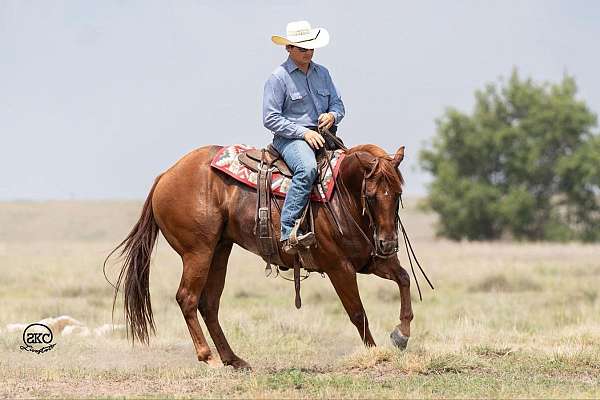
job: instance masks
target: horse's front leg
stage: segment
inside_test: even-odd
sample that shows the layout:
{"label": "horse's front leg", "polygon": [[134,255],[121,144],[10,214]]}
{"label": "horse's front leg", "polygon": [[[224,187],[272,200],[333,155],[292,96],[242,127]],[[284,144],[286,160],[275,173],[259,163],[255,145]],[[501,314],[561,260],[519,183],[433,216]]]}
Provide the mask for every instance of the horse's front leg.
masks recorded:
{"label": "horse's front leg", "polygon": [[401,349],[405,349],[407,345],[410,334],[410,324],[413,318],[413,314],[411,302],[410,289],[410,279],[408,274],[401,264],[396,256],[390,258],[377,260],[369,271],[380,277],[391,280],[397,283],[399,287],[401,300],[400,315],[400,324],[395,327],[390,336],[392,341],[395,346]]}
{"label": "horse's front leg", "polygon": [[356,327],[360,335],[363,342],[366,346],[376,346],[375,342],[371,334],[368,324],[368,320],[360,298],[357,282],[355,269],[342,262],[337,269],[326,272],[330,279],[351,321]]}

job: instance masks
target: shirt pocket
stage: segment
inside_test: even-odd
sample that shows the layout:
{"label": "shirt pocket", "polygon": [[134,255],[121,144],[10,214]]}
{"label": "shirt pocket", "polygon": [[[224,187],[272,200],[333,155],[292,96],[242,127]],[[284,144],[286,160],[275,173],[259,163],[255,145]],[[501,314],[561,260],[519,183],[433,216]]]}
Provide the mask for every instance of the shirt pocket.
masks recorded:
{"label": "shirt pocket", "polygon": [[288,94],[289,98],[287,109],[287,112],[283,113],[288,115],[287,116],[295,118],[301,118],[307,114],[309,109],[308,97],[308,93],[305,91],[293,91]]}
{"label": "shirt pocket", "polygon": [[317,89],[317,93],[321,96],[325,97],[329,97],[330,95],[330,91],[327,89]]}
{"label": "shirt pocket", "polygon": [[306,97],[307,93],[305,92],[291,92],[289,95],[291,100],[294,101],[296,101],[301,100]]}
{"label": "shirt pocket", "polygon": [[330,91],[327,89],[322,88],[324,89],[319,88],[318,90],[317,88],[317,95],[318,93],[317,99],[319,103],[320,108],[319,112],[321,113],[326,112],[329,108]]}

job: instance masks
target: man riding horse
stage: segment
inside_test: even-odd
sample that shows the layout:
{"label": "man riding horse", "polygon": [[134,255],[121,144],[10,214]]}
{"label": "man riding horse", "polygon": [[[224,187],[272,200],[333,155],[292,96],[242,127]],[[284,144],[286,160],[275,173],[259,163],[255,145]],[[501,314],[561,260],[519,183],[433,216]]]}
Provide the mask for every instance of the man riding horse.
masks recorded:
{"label": "man riding horse", "polygon": [[273,133],[273,145],[283,158],[293,174],[291,186],[287,193],[281,214],[281,239],[283,251],[292,254],[297,252],[297,246],[309,246],[315,242],[314,232],[298,233],[297,241],[291,242],[290,235],[295,224],[307,204],[312,187],[318,174],[315,151],[325,146],[325,140],[318,130],[328,130],[335,132],[345,113],[344,105],[334,85],[328,70],[324,67],[311,61],[314,54],[314,49],[326,46],[329,41],[329,33],[323,28],[314,28],[306,21],[288,22],[285,37],[276,35],[272,36],[272,41],[278,45],[285,45],[289,57],[270,76],[264,86],[263,109],[263,125]]}
{"label": "man riding horse", "polygon": [[[275,212],[267,227],[281,225],[281,233],[287,252],[277,254],[279,265],[294,267],[295,282],[299,271],[297,259],[309,251],[314,262],[313,270],[327,275],[343,306],[365,345],[375,345],[359,292],[356,274],[373,274],[396,283],[400,293],[400,320],[390,334],[393,344],[402,349],[406,347],[410,336],[410,324],[413,317],[409,276],[397,257],[399,220],[398,209],[404,181],[398,168],[404,157],[404,146],[391,155],[374,144],[360,145],[344,150],[337,169],[338,174],[328,203],[315,203],[311,230],[319,235],[319,245],[307,248],[314,239],[314,233],[305,232],[295,244],[286,239],[297,237],[296,219],[303,208],[317,174],[314,150],[322,148],[325,141],[318,131],[334,130],[344,115],[344,108],[326,68],[311,62],[314,49],[328,44],[328,33],[323,29],[311,29],[307,21],[289,23],[287,37],[273,36],[274,43],[286,45],[290,58],[272,74],[265,86],[264,123],[274,134],[273,144],[286,161],[294,176],[281,213]],[[243,170],[244,180],[233,177],[212,163],[227,160],[240,171],[239,153],[232,153],[238,146],[207,145],[191,151],[156,178],[143,206],[140,217],[126,238],[115,248],[124,258],[115,286],[114,307],[119,289],[123,287],[125,319],[128,332],[133,339],[146,343],[155,326],[150,297],[150,260],[159,232],[180,256],[183,264],[181,280],[175,296],[189,331],[198,360],[209,364],[220,363],[238,368],[250,368],[249,364],[233,352],[219,323],[219,306],[224,287],[229,258],[234,244],[257,255],[264,254],[256,229],[261,193],[248,178],[251,170]],[[218,352],[217,358],[209,346],[198,318],[198,310]],[[248,279],[240,273],[231,279]],[[280,204],[267,195],[268,203]],[[331,215],[325,212],[325,204],[330,207]],[[336,139],[326,133],[325,139]],[[267,152],[261,151],[263,161]]]}

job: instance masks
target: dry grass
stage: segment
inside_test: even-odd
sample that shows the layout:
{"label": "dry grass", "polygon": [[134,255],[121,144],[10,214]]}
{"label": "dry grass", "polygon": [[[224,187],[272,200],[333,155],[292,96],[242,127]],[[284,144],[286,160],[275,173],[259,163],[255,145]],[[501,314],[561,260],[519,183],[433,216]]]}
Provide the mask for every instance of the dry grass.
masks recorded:
{"label": "dry grass", "polygon": [[[303,308],[297,312],[293,305],[293,284],[280,279],[264,278],[262,261],[236,247],[232,255],[221,310],[222,325],[234,350],[253,365],[254,372],[237,372],[228,368],[210,369],[196,361],[188,331],[174,297],[181,273],[181,262],[161,238],[149,278],[158,333],[149,346],[131,346],[121,332],[105,337],[58,336],[55,349],[41,356],[19,350],[21,332],[0,334],[0,397],[110,397],[114,396],[271,398],[458,397],[600,397],[600,301],[596,293],[600,283],[600,246],[576,244],[458,243],[436,240],[432,237],[432,217],[409,208],[402,213],[419,257],[437,286],[435,292],[424,290],[424,302],[413,301],[415,316],[409,350],[400,352],[390,346],[388,334],[398,322],[399,298],[395,284],[372,276],[361,276],[359,284],[373,334],[380,347],[364,349],[327,279],[314,274],[302,284]],[[139,214],[139,202],[0,203],[0,330],[10,323],[35,321],[45,317],[68,314],[91,327],[111,321],[112,290],[103,279],[101,264],[105,255],[127,232]],[[108,273],[114,281],[118,266],[111,266]],[[122,323],[120,304],[114,323]]]}

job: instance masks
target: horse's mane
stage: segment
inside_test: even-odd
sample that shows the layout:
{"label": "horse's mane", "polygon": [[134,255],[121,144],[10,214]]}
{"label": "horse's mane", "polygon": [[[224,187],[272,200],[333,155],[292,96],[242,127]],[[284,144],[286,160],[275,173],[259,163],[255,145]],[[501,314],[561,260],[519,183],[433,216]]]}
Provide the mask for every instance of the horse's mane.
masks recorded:
{"label": "horse's mane", "polygon": [[[382,161],[377,163],[377,168],[374,172],[375,176],[381,177],[386,180],[391,187],[391,189],[401,193],[401,188],[404,184],[404,180],[402,175],[398,168],[394,167],[393,160],[393,155],[388,154],[387,152],[378,146],[373,144],[364,144],[362,145],[358,145],[351,148],[346,151],[346,155],[351,155],[358,152],[364,152],[368,153]],[[377,184],[379,186],[380,179]]]}

